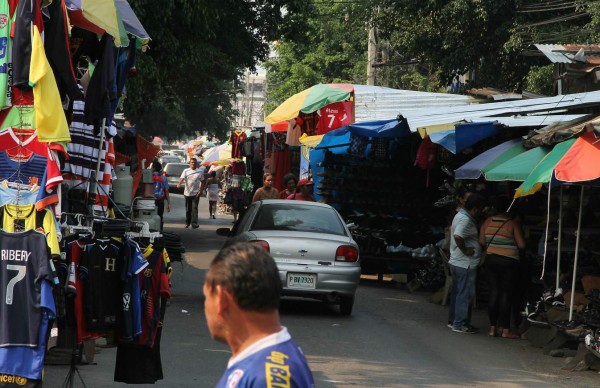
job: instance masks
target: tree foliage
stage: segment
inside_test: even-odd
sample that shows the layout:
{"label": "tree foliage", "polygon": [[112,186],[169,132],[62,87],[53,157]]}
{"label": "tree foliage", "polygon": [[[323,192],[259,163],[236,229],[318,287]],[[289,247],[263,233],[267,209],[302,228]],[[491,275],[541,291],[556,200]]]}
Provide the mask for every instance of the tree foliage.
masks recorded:
{"label": "tree foliage", "polygon": [[308,6],[304,0],[130,0],[130,4],[152,39],[148,50],[137,57],[137,73],[127,82],[127,98],[124,104],[126,116],[145,132],[174,138],[200,131],[223,137],[230,128],[230,123],[236,112],[231,102],[239,88],[239,77],[246,68],[253,69],[269,56],[269,42],[284,36],[292,37],[302,30],[305,21],[296,17]]}
{"label": "tree foliage", "polygon": [[573,2],[549,0],[427,0],[420,1],[368,0],[343,1],[334,0],[311,0],[315,7],[307,17],[310,21],[302,41],[282,40],[276,48],[278,57],[268,62],[269,97],[272,103],[265,108],[267,113],[286,97],[318,82],[334,82],[338,80],[363,84],[366,79],[367,26],[374,26],[377,30],[378,43],[389,45],[389,57],[377,70],[375,84],[404,89],[434,91],[442,91],[455,75],[468,73],[472,75],[467,87],[490,87],[519,92],[525,87],[533,87],[537,92],[548,91],[552,84],[545,87],[541,84],[548,80],[547,59],[539,55],[533,43],[593,43],[600,34],[600,2]]}

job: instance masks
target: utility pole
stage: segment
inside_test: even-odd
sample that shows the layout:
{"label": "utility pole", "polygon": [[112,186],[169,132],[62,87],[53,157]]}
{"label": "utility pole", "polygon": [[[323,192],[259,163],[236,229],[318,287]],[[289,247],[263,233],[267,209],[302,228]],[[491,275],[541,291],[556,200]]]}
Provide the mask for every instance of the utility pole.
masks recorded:
{"label": "utility pole", "polygon": [[375,85],[375,71],[374,64],[376,60],[377,49],[376,34],[376,28],[369,24],[368,33],[368,52],[367,75],[367,82],[366,80],[367,85]]}

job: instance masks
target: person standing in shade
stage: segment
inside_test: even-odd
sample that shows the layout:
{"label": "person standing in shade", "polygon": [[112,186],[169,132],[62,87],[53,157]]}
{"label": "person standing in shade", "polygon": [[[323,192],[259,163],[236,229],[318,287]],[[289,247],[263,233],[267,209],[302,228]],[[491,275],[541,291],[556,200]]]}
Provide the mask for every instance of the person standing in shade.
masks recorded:
{"label": "person standing in shade", "polygon": [[158,160],[154,160],[152,164],[152,168],[153,190],[155,198],[155,204],[157,208],[157,213],[159,216],[161,221],[160,230],[162,233],[163,229],[163,217],[165,206],[165,199],[167,203],[167,212],[170,212],[170,206],[169,187],[167,179],[162,174],[162,165]]}
{"label": "person standing in shade", "polygon": [[519,277],[520,265],[519,261],[520,257],[519,250],[525,249],[525,239],[521,226],[507,211],[510,205],[509,199],[505,197],[498,197],[494,209],[497,214],[486,219],[480,227],[480,245],[486,247],[485,272],[489,287],[488,314],[490,322],[489,335],[493,337],[499,335],[503,338],[519,339],[520,335],[510,331],[511,305]]}
{"label": "person standing in shade", "polygon": [[287,197],[291,195],[296,193],[296,188],[298,180],[297,179],[295,175],[291,173],[284,175],[283,180],[284,190],[281,191],[279,197],[281,199],[287,199]]}
{"label": "person standing in shade", "polygon": [[313,186],[314,186],[313,182],[307,179],[301,179],[297,185],[297,192],[288,196],[286,199],[290,200],[315,201],[313,194]]}
{"label": "person standing in shade", "polygon": [[184,182],[184,193],[186,213],[186,220],[185,227],[188,228],[191,223],[192,228],[198,228],[198,204],[201,191],[200,190],[202,182],[204,178],[203,174],[204,170],[198,167],[198,162],[196,158],[192,158],[190,161],[190,167],[185,169],[182,173],[180,180],[177,185],[179,189]]}
{"label": "person standing in shade", "polygon": [[265,173],[263,177],[263,186],[257,189],[252,199],[252,202],[269,199],[279,199],[279,191],[272,186],[273,182],[273,176],[269,173]]}
{"label": "person standing in shade", "polygon": [[307,388],[314,387],[314,380],[306,358],[285,327],[281,325],[278,311],[282,288],[279,271],[272,257],[262,248],[249,243],[237,243],[221,250],[209,266],[203,287],[205,315],[208,328],[213,339],[228,345],[232,353],[225,372],[217,384],[217,388],[232,387],[290,387]]}
{"label": "person standing in shade", "polygon": [[453,281],[457,284],[453,288],[457,295],[453,296],[454,304],[450,306],[454,311],[454,320],[452,324],[452,331],[462,333],[474,333],[478,330],[471,326],[469,316],[469,309],[475,296],[476,288],[477,269],[480,261],[481,247],[479,243],[477,218],[485,205],[485,200],[480,194],[474,193],[467,198],[463,207],[458,211],[453,220],[450,234],[451,238],[449,263]]}
{"label": "person standing in shade", "polygon": [[216,171],[212,171],[209,178],[206,181],[206,187],[207,197],[209,204],[209,218],[215,219],[216,213],[217,202],[219,198],[219,193],[222,187],[221,183],[217,178]]}

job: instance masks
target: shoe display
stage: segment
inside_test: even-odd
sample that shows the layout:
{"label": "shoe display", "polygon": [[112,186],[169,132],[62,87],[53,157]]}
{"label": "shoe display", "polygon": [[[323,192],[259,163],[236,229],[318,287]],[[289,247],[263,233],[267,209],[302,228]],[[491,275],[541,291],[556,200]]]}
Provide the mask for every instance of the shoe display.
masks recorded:
{"label": "shoe display", "polygon": [[455,197],[451,195],[448,195],[440,199],[434,203],[434,206],[439,207],[443,207],[455,203]]}

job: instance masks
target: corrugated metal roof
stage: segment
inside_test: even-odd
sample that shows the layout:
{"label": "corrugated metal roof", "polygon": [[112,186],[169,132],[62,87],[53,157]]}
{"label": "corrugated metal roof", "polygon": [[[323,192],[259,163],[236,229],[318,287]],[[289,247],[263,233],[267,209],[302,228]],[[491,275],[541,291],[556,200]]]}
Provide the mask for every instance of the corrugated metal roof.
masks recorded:
{"label": "corrugated metal roof", "polygon": [[[600,45],[586,45],[568,44],[564,45],[554,44],[535,44],[536,48],[541,52],[553,63],[563,63],[567,64],[578,63],[585,63],[593,65],[600,65]],[[582,48],[583,50],[584,56],[582,61],[573,60],[575,56]]]}
{"label": "corrugated metal roof", "polygon": [[594,115],[587,115],[565,114],[563,115],[525,115],[493,117],[483,117],[472,119],[471,122],[483,122],[496,121],[499,123],[509,127],[535,127],[572,121],[582,119],[587,117],[591,118]]}
{"label": "corrugated metal roof", "polygon": [[420,109],[434,109],[459,106],[475,103],[475,99],[469,96],[443,93],[435,93],[393,89],[385,87],[364,85],[354,85],[355,105],[355,122],[359,123],[365,121],[388,119],[396,118],[400,112],[405,112]]}
{"label": "corrugated metal roof", "polygon": [[560,113],[567,109],[579,108],[592,106],[596,106],[600,107],[600,91],[595,91],[591,92],[581,93],[542,98],[503,102],[498,102],[483,104],[476,104],[460,106],[449,108],[440,107],[436,109],[431,109],[405,110],[399,109],[398,113],[403,115],[408,121],[409,126],[413,132],[419,127],[425,127],[432,125],[456,122],[463,120],[468,121],[483,117],[488,117],[492,118],[497,116],[528,115],[535,113]]}

